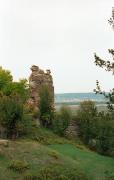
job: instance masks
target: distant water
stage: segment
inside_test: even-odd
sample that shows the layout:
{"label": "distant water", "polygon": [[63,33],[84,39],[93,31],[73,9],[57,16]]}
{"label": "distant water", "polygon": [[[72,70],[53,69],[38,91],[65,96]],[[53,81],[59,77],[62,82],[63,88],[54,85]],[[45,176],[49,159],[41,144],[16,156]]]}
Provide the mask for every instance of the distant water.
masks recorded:
{"label": "distant water", "polygon": [[81,102],[85,100],[91,100],[95,102],[97,103],[95,104],[106,104],[106,99],[103,95],[92,93],[65,93],[61,94],[55,94],[55,104],[58,105],[62,104],[75,105],[79,105],[80,103]]}

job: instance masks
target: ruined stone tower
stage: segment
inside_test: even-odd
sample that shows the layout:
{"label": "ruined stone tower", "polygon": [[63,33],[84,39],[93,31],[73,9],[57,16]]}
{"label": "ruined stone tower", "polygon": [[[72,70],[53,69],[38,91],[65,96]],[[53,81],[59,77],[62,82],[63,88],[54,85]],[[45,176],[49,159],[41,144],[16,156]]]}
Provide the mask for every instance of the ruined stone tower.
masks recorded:
{"label": "ruined stone tower", "polygon": [[52,104],[54,107],[54,90],[53,81],[52,77],[51,72],[50,70],[46,70],[46,72],[45,72],[42,70],[37,66],[33,65],[31,68],[32,73],[31,74],[29,79],[30,95],[29,101],[29,105],[33,106],[32,107],[37,109],[40,102],[40,91],[42,86],[47,86],[51,94],[52,98]]}

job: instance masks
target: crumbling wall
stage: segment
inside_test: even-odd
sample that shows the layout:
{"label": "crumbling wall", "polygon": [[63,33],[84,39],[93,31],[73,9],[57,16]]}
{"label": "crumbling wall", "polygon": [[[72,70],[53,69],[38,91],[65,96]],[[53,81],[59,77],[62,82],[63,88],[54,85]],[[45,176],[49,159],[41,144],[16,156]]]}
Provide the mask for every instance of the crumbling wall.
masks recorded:
{"label": "crumbling wall", "polygon": [[35,110],[35,108],[37,109],[39,105],[40,101],[40,93],[41,87],[46,85],[48,88],[51,94],[52,98],[52,106],[54,106],[54,92],[53,79],[51,73],[51,71],[50,70],[46,70],[46,72],[45,72],[37,66],[33,65],[31,68],[32,73],[31,74],[29,80],[30,93],[30,97],[28,102],[30,106],[32,106]]}

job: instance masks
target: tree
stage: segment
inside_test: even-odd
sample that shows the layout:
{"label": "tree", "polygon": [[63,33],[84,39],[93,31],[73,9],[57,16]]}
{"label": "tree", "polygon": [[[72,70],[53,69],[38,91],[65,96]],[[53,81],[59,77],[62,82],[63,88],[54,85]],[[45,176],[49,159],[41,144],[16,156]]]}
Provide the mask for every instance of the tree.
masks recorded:
{"label": "tree", "polygon": [[3,89],[5,86],[13,81],[13,78],[10,72],[11,71],[5,70],[1,67],[0,68],[0,91],[3,90]]}
{"label": "tree", "polygon": [[14,83],[13,78],[10,71],[6,70],[4,70],[1,66],[0,69],[0,92],[7,96],[12,95],[10,94],[14,93],[18,94],[23,102],[25,102],[27,100],[28,96],[28,89],[29,89],[27,80],[26,79],[22,79],[18,81],[20,82],[15,82]]}
{"label": "tree", "polygon": [[0,98],[0,125],[6,128],[7,134],[7,136],[14,139],[18,134],[18,124],[22,121],[23,117],[23,105],[21,101],[20,100],[19,96],[15,94],[11,94],[13,95],[7,96],[1,95]]}
{"label": "tree", "polygon": [[27,82],[27,80],[25,79],[23,79],[18,82],[11,82],[7,84],[6,85],[3,89],[2,91],[4,95],[8,96],[12,94],[12,92],[18,94],[19,95],[21,100],[23,101],[21,102],[25,102],[27,100],[28,96],[28,92],[29,88]]}
{"label": "tree", "polygon": [[51,92],[49,90],[48,86],[42,86],[40,90],[40,102],[39,107],[40,115],[40,119],[43,126],[48,127],[52,125],[53,114],[54,110],[52,100]]}
{"label": "tree", "polygon": [[95,133],[96,133],[95,126],[95,118],[97,115],[97,109],[94,102],[92,101],[84,101],[80,103],[79,109],[77,114],[77,118],[79,122],[80,130],[80,136],[85,143],[88,144],[89,144],[89,141],[93,139],[94,139]]}
{"label": "tree", "polygon": [[[23,106],[25,103],[28,97],[28,93],[29,89],[26,79],[22,79],[18,82],[14,82],[11,74],[10,71],[2,69],[2,67],[0,67],[0,129],[1,133],[5,128],[8,137],[16,137],[19,131],[22,132],[22,128],[25,129],[25,114],[23,114]],[[20,131],[19,129],[20,127]]]}
{"label": "tree", "polygon": [[[112,56],[112,60],[105,60],[99,57],[96,53],[94,55],[95,59],[95,63],[97,67],[98,66],[105,69],[107,71],[112,71],[114,76],[114,49],[108,49],[109,54]],[[102,91],[98,80],[96,82],[96,89],[94,91],[97,93],[103,94],[108,100],[107,105],[108,103],[108,109],[111,111],[113,111],[114,97],[114,90],[113,88],[111,92],[107,94],[107,93],[104,92],[106,91]],[[114,7],[112,10],[112,18],[110,18],[109,22],[111,25],[114,31]]]}
{"label": "tree", "polygon": [[[94,55],[95,59],[95,64],[100,67],[103,68],[105,68],[106,71],[112,71],[114,75],[114,50],[112,49],[110,49],[108,50],[112,57],[112,60],[111,61],[107,60],[109,61],[105,60],[104,60],[98,56],[97,56],[96,52]],[[114,8],[112,8],[112,18],[110,18],[109,22],[112,26],[114,29]]]}
{"label": "tree", "polygon": [[71,109],[68,107],[64,106],[63,105],[57,113],[56,111],[53,121],[53,126],[54,132],[62,136],[64,136],[65,132],[69,125],[72,118],[72,116]]}
{"label": "tree", "polygon": [[114,6],[112,9],[112,19],[111,17],[108,21],[114,30]]}
{"label": "tree", "polygon": [[[98,80],[96,82],[96,89],[94,91],[97,93],[103,94],[108,100],[108,109],[109,109],[111,113],[106,113],[102,112],[98,113],[96,117],[95,118],[95,126],[97,130],[96,132],[96,136],[95,138],[97,143],[96,147],[98,152],[105,154],[106,153],[111,153],[111,150],[113,153],[114,147],[114,112],[114,105],[113,107],[114,101],[114,89],[109,93],[108,94],[104,91],[102,91]],[[112,60],[105,60],[101,58],[95,53],[94,55],[95,59],[95,63],[97,67],[98,66],[105,69],[107,71],[112,71],[114,76],[114,51],[113,49],[109,49],[108,51],[111,56],[112,56]],[[111,17],[109,21],[114,31],[114,7],[112,10],[112,19]]]}
{"label": "tree", "polygon": [[94,102],[90,101],[85,101],[81,103],[77,114],[77,118],[79,122],[80,132],[80,136],[84,143],[88,145],[91,148],[102,154],[112,155],[113,154],[114,146],[114,119],[112,115],[110,113],[98,112]]}
{"label": "tree", "polygon": [[103,113],[99,113],[95,119],[96,119],[96,125],[95,123],[97,131],[96,132],[96,138],[95,136],[96,142],[96,148],[97,152],[102,153],[100,154],[104,154],[113,155],[114,149],[114,120],[112,115],[108,113],[106,113],[106,114],[102,112]]}

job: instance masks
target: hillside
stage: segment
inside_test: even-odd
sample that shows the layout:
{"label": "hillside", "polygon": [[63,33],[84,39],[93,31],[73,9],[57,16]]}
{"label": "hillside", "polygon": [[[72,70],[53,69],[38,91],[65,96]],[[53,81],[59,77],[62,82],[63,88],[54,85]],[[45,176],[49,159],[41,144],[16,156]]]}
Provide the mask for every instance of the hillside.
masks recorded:
{"label": "hillside", "polygon": [[68,179],[75,180],[73,179],[80,180],[88,179],[99,180],[105,180],[111,174],[114,169],[114,159],[112,158],[101,156],[95,153],[89,151],[82,146],[67,140],[59,137],[51,132],[44,129],[38,128],[40,129],[36,131],[34,127],[32,131],[29,136],[22,139],[15,141],[9,141],[9,145],[0,145],[0,180],[7,180],[18,179],[32,180],[36,179],[43,180],[49,179],[47,180],[63,180]]}

